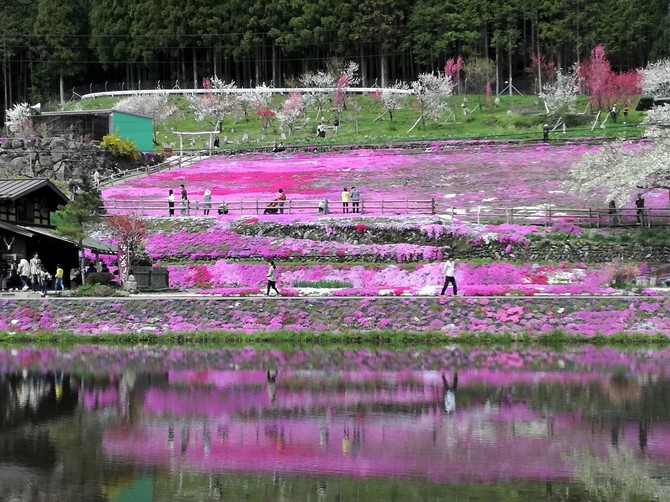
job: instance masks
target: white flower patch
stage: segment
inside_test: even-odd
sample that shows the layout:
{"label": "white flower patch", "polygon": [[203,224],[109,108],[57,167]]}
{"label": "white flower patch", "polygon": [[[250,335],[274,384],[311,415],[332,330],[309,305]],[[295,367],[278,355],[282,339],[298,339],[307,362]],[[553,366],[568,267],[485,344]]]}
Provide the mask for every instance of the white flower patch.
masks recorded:
{"label": "white flower patch", "polygon": [[19,321],[15,319],[14,319],[10,321],[10,324],[14,325],[18,324]]}
{"label": "white flower patch", "polygon": [[497,233],[493,232],[488,232],[481,235],[481,239],[487,244],[497,241],[499,236]]}
{"label": "white flower patch", "polygon": [[438,286],[432,285],[426,285],[417,292],[417,295],[422,296],[433,296],[437,294],[438,290]]}
{"label": "white flower patch", "polygon": [[296,288],[300,296],[310,296],[314,297],[323,296],[331,296],[333,289],[323,288]]}
{"label": "white flower patch", "polygon": [[395,292],[393,290],[387,289],[380,289],[378,293],[379,296],[395,296]]}
{"label": "white flower patch", "polygon": [[548,283],[552,285],[566,284],[570,284],[576,281],[579,281],[583,279],[585,275],[585,269],[574,269],[567,271],[558,271],[547,275]]}

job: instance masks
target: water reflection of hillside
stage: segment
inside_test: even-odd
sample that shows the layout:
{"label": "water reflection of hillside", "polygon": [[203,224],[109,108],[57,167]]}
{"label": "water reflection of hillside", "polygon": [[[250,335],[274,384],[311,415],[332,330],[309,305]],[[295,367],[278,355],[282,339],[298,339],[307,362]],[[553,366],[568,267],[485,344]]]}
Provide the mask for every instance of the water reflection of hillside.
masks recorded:
{"label": "water reflection of hillside", "polygon": [[[447,400],[442,375],[452,382],[455,370],[388,369],[350,368],[308,369],[274,365],[271,374],[263,358],[240,369],[167,361],[163,371],[122,363],[121,355],[106,371],[61,373],[62,359],[42,358],[37,372],[33,353],[29,364],[5,365],[7,372],[0,376],[0,465],[0,494],[20,490],[18,480],[7,473],[20,471],[56,493],[69,493],[69,500],[77,500],[78,492],[100,497],[99,487],[150,474],[157,475],[169,485],[172,475],[274,478],[278,476],[352,477],[366,483],[376,479],[437,483],[476,484],[570,482],[583,472],[580,452],[589,451],[589,463],[607,462],[613,448],[630,453],[638,468],[668,482],[660,467],[670,460],[670,382],[660,361],[632,355],[626,367],[610,353],[603,360],[598,353],[576,356],[572,362],[547,353],[544,364],[527,365],[523,356],[498,353],[477,360],[488,362],[460,366],[454,405]],[[81,364],[80,353],[63,354]],[[514,361],[507,368],[489,361]],[[143,355],[135,348],[130,362]],[[602,361],[608,358],[617,362],[609,366]]]}

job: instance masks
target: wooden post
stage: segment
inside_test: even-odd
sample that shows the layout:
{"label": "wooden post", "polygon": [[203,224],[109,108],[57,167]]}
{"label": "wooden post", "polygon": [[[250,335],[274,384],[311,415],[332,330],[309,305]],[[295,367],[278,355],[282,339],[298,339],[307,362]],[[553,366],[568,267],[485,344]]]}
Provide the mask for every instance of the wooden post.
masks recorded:
{"label": "wooden post", "polygon": [[256,211],[257,215],[260,214],[259,211],[259,201],[256,199],[255,203],[256,207]]}
{"label": "wooden post", "polygon": [[436,202],[434,198],[432,198],[431,201],[431,214],[436,214]]}
{"label": "wooden post", "polygon": [[381,212],[383,215],[384,211],[384,201],[382,198],[381,203]]}

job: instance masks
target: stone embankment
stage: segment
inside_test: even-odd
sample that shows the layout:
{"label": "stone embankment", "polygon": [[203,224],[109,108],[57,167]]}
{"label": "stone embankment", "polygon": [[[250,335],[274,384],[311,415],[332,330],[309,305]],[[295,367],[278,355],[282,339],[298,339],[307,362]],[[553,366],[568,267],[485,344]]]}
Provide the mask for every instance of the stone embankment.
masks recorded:
{"label": "stone embankment", "polygon": [[[462,259],[489,259],[533,262],[542,261],[567,261],[575,263],[604,263],[619,259],[651,263],[670,263],[670,246],[646,245],[631,243],[600,243],[578,238],[529,240],[525,238],[497,240],[474,239],[470,236],[449,233],[446,226],[444,232],[433,232],[431,236],[420,224],[414,227],[408,226],[349,224],[325,224],[303,223],[284,224],[258,221],[252,224],[239,224],[232,228],[237,232],[244,235],[283,238],[306,239],[315,241],[357,244],[410,244],[420,246],[434,246],[443,248],[444,252],[452,252]],[[328,255],[308,257],[313,260],[332,261],[333,257]],[[394,261],[393,256],[387,256],[386,261]]]}

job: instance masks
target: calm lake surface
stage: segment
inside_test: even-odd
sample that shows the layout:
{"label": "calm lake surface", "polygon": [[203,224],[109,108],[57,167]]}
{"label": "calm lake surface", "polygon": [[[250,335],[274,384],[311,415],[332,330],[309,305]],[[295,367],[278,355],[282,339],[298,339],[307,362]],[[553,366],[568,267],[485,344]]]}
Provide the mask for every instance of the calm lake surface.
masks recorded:
{"label": "calm lake surface", "polygon": [[670,349],[621,349],[582,347],[558,351],[539,348],[485,349],[451,347],[397,351],[364,348],[287,350],[77,346],[72,348],[26,347],[0,347],[0,501],[316,501],[530,501],[670,500]]}

